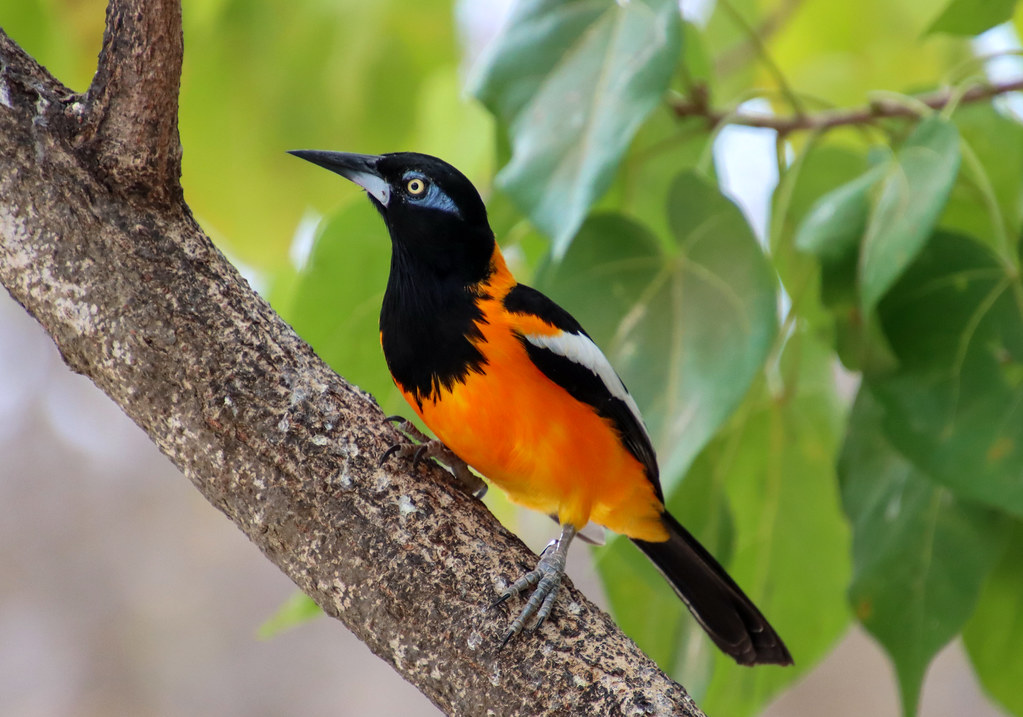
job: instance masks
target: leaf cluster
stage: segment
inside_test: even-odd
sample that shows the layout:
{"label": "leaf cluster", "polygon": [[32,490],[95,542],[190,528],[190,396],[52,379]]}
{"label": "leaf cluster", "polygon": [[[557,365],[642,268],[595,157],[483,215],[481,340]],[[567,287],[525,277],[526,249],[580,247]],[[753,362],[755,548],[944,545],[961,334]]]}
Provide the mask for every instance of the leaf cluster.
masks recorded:
{"label": "leaf cluster", "polygon": [[[910,2],[857,4],[848,27],[835,3],[756,5],[720,1],[702,26],[687,21],[670,1],[594,2],[517,2],[507,25],[478,68],[470,87],[497,118],[501,167],[495,189],[552,241],[533,278],[537,286],[571,309],[605,349],[642,407],[660,457],[670,507],[720,556],[793,646],[797,669],[742,671],[712,652],[657,577],[620,541],[597,558],[617,619],[666,667],[684,675],[707,711],[733,715],[751,713],[828,651],[854,618],[881,642],[897,669],[905,713],[915,713],[926,668],[938,650],[961,633],[979,676],[994,698],[1018,712],[1018,694],[1005,686],[1023,673],[1018,657],[1005,651],[1004,625],[1019,625],[1005,592],[1023,554],[1011,549],[1023,517],[1023,303],[1019,247],[1023,202],[1023,128],[1017,116],[996,102],[958,102],[963,93],[985,78],[965,39],[1012,17],[1013,3],[953,2],[935,18]],[[910,107],[909,117],[882,121],[868,116],[852,128],[775,137],[777,179],[760,177],[771,197],[760,218],[768,229],[759,237],[722,187],[727,185],[712,159],[727,148],[728,110],[679,119],[666,112],[666,98],[680,97],[691,106],[732,108],[757,95],[776,114],[802,115],[855,100],[856,84]],[[884,76],[825,55],[817,44],[828,38],[830,52],[847,51],[858,61],[888,53]],[[950,87],[949,100],[935,110],[906,93]],[[894,32],[878,29],[895,17]]]}

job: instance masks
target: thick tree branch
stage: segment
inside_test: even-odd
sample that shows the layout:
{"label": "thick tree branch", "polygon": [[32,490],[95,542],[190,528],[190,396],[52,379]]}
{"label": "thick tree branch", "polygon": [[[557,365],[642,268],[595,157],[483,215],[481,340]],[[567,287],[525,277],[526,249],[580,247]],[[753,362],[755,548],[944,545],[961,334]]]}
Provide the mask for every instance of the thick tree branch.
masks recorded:
{"label": "thick tree branch", "polygon": [[139,193],[156,202],[181,201],[180,183],[181,151],[177,127],[178,99],[183,53],[180,0],[151,0],[143,4],[129,0],[111,0],[107,8],[106,28],[96,76],[85,97],[86,122],[75,138],[81,150],[89,155],[102,172],[104,181],[129,193]]}
{"label": "thick tree branch", "polygon": [[684,98],[677,98],[671,102],[672,111],[680,118],[696,117],[705,119],[710,127],[714,127],[722,123],[769,129],[773,129],[783,136],[799,130],[821,131],[848,125],[860,125],[872,123],[880,119],[902,117],[918,117],[921,111],[913,104],[922,105],[934,110],[942,110],[953,101],[963,104],[986,100],[1007,93],[1023,90],[1023,78],[1007,82],[978,84],[963,92],[947,88],[930,93],[913,97],[913,103],[900,101],[886,98],[876,100],[865,106],[786,116],[747,113],[740,111],[725,111],[711,108],[706,90],[696,91]]}
{"label": "thick tree branch", "polygon": [[71,94],[0,31],[0,282],[49,331],[69,367],[92,378],[148,434],[203,494],[330,615],[336,617],[442,709],[451,714],[610,715],[701,715],[682,688],[670,680],[600,611],[569,585],[542,631],[496,651],[507,617],[482,610],[497,591],[496,584],[531,567],[536,558],[480,504],[454,488],[438,467],[392,471],[378,466],[378,457],[396,437],[372,399],[334,374],[246,283],[203,234],[180,197],[176,122],[163,112],[176,105],[181,16],[165,0],[113,0],[101,68],[85,98]]}

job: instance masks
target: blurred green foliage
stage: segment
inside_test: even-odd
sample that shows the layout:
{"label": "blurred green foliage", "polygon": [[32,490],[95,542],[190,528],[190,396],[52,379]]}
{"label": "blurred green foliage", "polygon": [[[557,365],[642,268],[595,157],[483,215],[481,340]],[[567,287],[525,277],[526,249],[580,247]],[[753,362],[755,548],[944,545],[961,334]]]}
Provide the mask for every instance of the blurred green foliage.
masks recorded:
{"label": "blurred green foliage", "polygon": [[[184,0],[186,56],[180,106],[186,199],[208,232],[337,371],[373,393],[388,410],[402,411],[379,352],[375,319],[390,257],[383,225],[358,191],[285,155],[290,148],[428,152],[446,158],[476,180],[512,266],[575,313],[606,350],[638,398],[657,444],[669,506],[722,560],[786,638],[796,667],[740,669],[714,650],[658,575],[624,540],[595,553],[618,621],[713,714],[751,715],[825,656],[854,618],[876,636],[893,660],[907,714],[915,713],[921,683],[934,653],[961,632],[981,685],[1006,709],[1023,716],[1020,698],[1023,582],[1023,302],[1019,244],[1023,215],[1023,125],[1000,99],[961,104],[961,92],[985,75],[972,36],[1008,19],[1018,34],[1023,16],[1011,0],[863,0],[720,0],[706,3],[705,16],[682,18],[672,1],[521,0],[481,58],[468,58],[456,18],[486,14],[451,2]],[[757,97],[781,117],[865,104],[877,96],[902,103],[919,115],[776,137],[777,178],[752,178],[772,191],[765,235],[757,238],[741,210],[722,192],[714,152],[720,129],[699,115],[678,116],[679,105],[742,113],[742,102]],[[86,89],[102,36],[103,0],[22,0],[0,6],[0,26],[74,90]],[[934,112],[908,95],[950,87],[952,102]],[[308,613],[300,601],[281,614],[285,625]],[[463,91],[468,76],[479,103]]]}

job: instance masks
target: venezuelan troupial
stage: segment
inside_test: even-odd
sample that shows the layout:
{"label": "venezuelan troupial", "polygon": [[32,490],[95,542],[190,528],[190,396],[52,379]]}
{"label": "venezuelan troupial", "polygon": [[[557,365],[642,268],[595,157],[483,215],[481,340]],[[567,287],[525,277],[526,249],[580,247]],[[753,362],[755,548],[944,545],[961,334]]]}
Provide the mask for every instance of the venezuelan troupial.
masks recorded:
{"label": "venezuelan troupial", "polygon": [[407,402],[446,447],[519,504],[555,517],[562,529],[559,539],[543,553],[535,569],[510,586],[499,602],[534,588],[525,607],[506,632],[503,645],[535,617],[537,627],[550,613],[563,578],[568,546],[589,521],[629,537],[656,565],[718,647],[741,664],[792,664],[791,656],[775,630],[709,552],[665,510],[655,454],[636,403],[600,349],[571,315],[538,291],[517,283],[508,269],[490,228],[484,203],[471,182],[456,169],[437,158],[412,152],[376,156],[320,151],[294,151],[295,155],[346,177],[363,188],[384,219],[393,245],[390,272],[380,316],[380,340],[390,373]]}

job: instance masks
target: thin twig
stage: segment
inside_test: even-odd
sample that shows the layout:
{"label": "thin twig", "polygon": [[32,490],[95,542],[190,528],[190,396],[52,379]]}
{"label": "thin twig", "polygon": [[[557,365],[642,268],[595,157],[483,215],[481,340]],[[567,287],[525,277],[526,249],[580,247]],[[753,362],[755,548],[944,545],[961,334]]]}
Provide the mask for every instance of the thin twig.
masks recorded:
{"label": "thin twig", "polygon": [[769,129],[773,129],[783,136],[795,131],[823,131],[842,126],[870,124],[882,118],[920,117],[920,105],[933,110],[941,110],[953,101],[963,104],[981,101],[1012,92],[1023,90],[1023,77],[1007,82],[978,84],[961,93],[954,88],[945,88],[928,94],[908,96],[904,102],[890,96],[877,99],[864,106],[785,116],[781,116],[714,109],[710,105],[705,92],[695,93],[690,97],[674,99],[671,103],[672,109],[678,118],[703,117],[712,128],[722,123]]}

